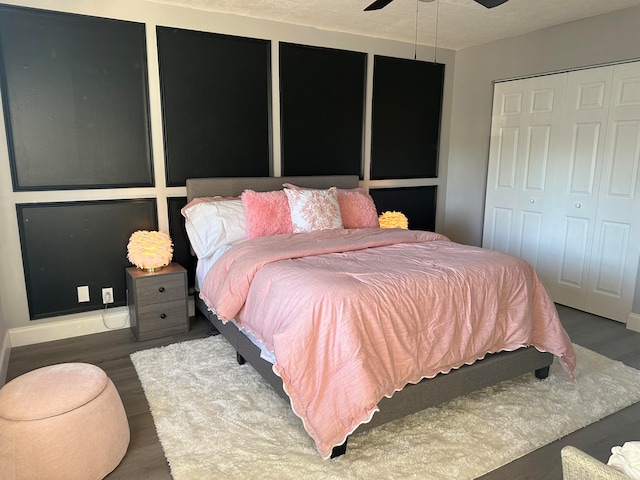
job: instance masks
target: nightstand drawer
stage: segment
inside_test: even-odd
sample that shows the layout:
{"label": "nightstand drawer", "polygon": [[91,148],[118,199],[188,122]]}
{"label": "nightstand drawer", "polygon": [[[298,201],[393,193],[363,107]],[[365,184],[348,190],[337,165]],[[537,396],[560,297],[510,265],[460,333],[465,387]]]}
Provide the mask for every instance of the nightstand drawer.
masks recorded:
{"label": "nightstand drawer", "polygon": [[137,339],[140,341],[189,331],[189,321],[187,299],[187,271],[177,263],[172,263],[166,267],[156,272],[146,272],[140,269],[132,267],[126,269],[126,278],[131,328]]}
{"label": "nightstand drawer", "polygon": [[167,275],[150,276],[137,279],[136,286],[136,301],[139,306],[171,301],[185,298],[185,291],[184,276],[181,274],[165,274]]}
{"label": "nightstand drawer", "polygon": [[140,334],[151,331],[164,329],[169,327],[178,326],[188,329],[188,324],[186,321],[186,311],[187,307],[184,299],[142,306],[138,307],[138,322]]}

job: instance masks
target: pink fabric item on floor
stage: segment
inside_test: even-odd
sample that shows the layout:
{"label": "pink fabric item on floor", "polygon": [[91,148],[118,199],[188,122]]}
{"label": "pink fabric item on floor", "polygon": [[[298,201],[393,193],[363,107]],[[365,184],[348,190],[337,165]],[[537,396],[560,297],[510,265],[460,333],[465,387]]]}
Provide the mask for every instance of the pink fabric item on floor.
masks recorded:
{"label": "pink fabric item on floor", "polygon": [[257,238],[233,247],[216,262],[205,277],[200,294],[207,305],[223,320],[232,319],[256,336],[275,354],[274,372],[280,376],[294,408],[324,459],[359,425],[370,420],[380,400],[409,384],[470,364],[490,353],[529,346],[558,355],[570,376],[575,366],[575,353],[551,299],[532,267],[524,260],[493,251],[456,244],[436,233],[390,229],[364,229],[356,230],[335,230]]}
{"label": "pink fabric item on floor", "polygon": [[129,444],[130,434],[126,413],[115,386],[102,369],[94,365],[81,363],[63,363],[34,370],[12,380],[0,390],[0,478],[4,480],[30,479],[69,480],[101,479],[115,469],[125,455]]}

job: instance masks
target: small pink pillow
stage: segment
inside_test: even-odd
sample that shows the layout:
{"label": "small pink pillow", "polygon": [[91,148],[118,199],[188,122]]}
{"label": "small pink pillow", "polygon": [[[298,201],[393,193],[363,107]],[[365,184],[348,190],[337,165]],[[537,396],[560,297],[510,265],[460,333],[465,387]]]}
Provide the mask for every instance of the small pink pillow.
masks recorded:
{"label": "small pink pillow", "polygon": [[338,198],[342,219],[343,225],[345,229],[367,228],[379,228],[379,223],[377,210],[372,198],[369,194],[353,191],[355,192],[345,192],[339,193]]}
{"label": "small pink pillow", "polygon": [[291,216],[286,194],[282,191],[260,192],[256,192],[252,190],[245,190],[241,196],[245,211],[248,238],[252,238],[269,235],[292,233],[292,227]]}
{"label": "small pink pillow", "polygon": [[327,190],[305,189],[298,190],[288,189],[284,191],[287,197],[291,214],[291,219],[294,233],[316,231],[314,230],[337,229],[342,228],[342,222],[338,200],[337,190],[334,186]]}

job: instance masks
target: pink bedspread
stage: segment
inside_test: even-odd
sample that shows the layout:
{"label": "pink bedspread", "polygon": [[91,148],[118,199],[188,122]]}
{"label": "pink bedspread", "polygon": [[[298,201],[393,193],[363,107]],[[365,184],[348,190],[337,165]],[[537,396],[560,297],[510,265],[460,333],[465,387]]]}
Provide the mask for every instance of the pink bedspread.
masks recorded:
{"label": "pink bedspread", "polygon": [[233,247],[214,264],[201,285],[201,298],[223,320],[232,319],[259,339],[275,354],[274,372],[281,377],[295,412],[301,419],[324,459],[359,425],[370,420],[380,400],[411,383],[470,364],[489,353],[529,346],[558,355],[570,376],[575,366],[575,355],[571,343],[558,318],[555,306],[531,266],[521,259],[493,251],[457,244],[436,233],[406,230],[370,229],[362,230],[338,230],[255,238]]}

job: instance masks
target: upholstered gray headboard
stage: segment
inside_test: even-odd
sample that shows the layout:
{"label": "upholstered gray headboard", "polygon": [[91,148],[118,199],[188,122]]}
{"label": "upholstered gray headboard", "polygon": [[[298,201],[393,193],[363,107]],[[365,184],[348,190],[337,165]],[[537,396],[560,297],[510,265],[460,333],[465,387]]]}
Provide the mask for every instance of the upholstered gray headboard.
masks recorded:
{"label": "upholstered gray headboard", "polygon": [[359,186],[359,177],[355,175],[328,175],[324,176],[299,176],[277,177],[234,177],[194,178],[186,180],[188,202],[197,197],[216,196],[238,196],[246,189],[251,189],[255,191],[270,191],[282,189],[282,183],[290,183],[301,187],[318,188],[328,188],[332,186],[340,188],[355,188]]}

